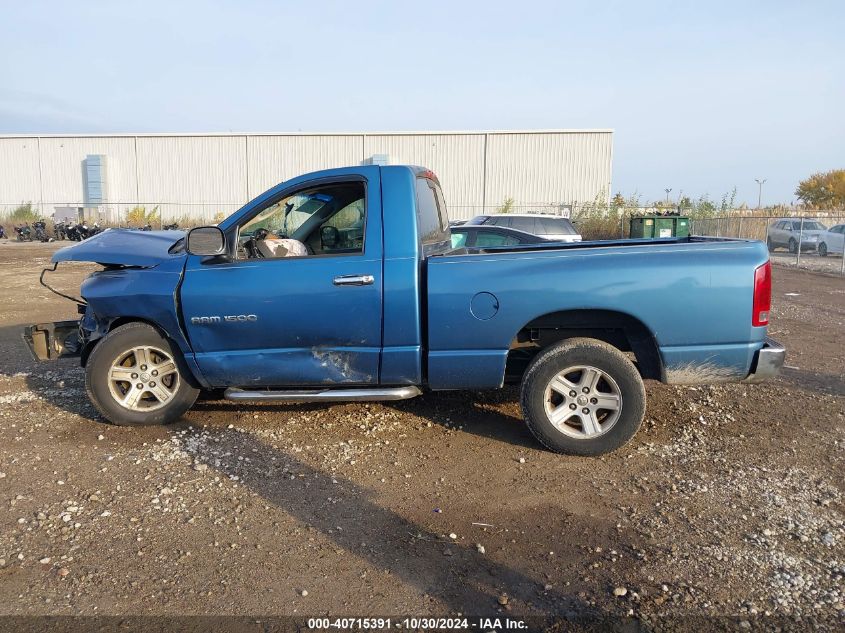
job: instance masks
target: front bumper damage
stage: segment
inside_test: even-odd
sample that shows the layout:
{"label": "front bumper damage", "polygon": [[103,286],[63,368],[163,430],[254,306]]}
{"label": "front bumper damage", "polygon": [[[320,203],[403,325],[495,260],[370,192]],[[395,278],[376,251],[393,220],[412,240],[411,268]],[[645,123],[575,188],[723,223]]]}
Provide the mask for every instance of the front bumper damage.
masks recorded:
{"label": "front bumper damage", "polygon": [[758,383],[777,376],[785,362],[786,350],[782,345],[770,337],[766,337],[763,347],[756,352],[751,371],[747,377],[742,381],[746,383]]}
{"label": "front bumper damage", "polygon": [[41,361],[47,361],[67,357],[77,357],[81,355],[82,345],[80,339],[80,320],[68,320],[56,322],[34,324],[25,328],[23,338],[34,358]]}

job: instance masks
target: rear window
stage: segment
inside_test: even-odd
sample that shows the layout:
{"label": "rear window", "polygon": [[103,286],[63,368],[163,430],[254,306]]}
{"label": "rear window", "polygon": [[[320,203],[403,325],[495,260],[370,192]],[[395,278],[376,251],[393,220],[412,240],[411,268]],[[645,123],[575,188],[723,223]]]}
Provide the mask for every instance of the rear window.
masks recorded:
{"label": "rear window", "polygon": [[438,185],[428,178],[418,177],[416,181],[417,217],[420,239],[423,245],[423,255],[443,245],[448,247],[450,243],[448,219],[442,194]]}

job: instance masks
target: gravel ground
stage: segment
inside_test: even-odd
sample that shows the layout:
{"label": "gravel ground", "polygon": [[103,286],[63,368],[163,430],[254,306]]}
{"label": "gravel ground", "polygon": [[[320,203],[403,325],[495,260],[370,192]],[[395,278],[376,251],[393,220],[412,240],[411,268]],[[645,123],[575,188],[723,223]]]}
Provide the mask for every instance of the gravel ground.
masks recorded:
{"label": "gravel ground", "polygon": [[[660,629],[845,627],[845,377],[845,280],[776,266],[771,334],[789,347],[788,368],[772,383],[694,388],[648,383],[648,418],[638,436],[618,453],[595,459],[558,456],[539,448],[521,422],[516,391],[444,393],[393,404],[240,406],[204,399],[181,421],[167,428],[118,428],[103,423],[85,399],[82,371],[73,360],[38,365],[29,358],[20,336],[23,324],[74,317],[74,306],[39,287],[38,274],[55,245],[0,243],[0,572],[0,615],[449,615],[531,615],[583,625],[604,621]],[[74,292],[89,267],[79,266],[53,276],[57,285]]]}
{"label": "gravel ground", "polygon": [[806,252],[801,254],[800,261],[796,261],[796,255],[788,253],[784,251],[775,251],[769,254],[773,262],[785,267],[789,267],[818,272],[823,272],[835,275],[842,275],[843,267],[843,258],[840,256],[829,255],[823,258],[814,252]]}

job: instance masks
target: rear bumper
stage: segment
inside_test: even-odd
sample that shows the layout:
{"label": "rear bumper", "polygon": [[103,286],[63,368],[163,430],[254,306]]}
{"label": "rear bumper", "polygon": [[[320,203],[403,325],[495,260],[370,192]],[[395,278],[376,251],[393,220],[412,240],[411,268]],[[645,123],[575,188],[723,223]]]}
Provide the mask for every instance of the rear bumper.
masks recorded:
{"label": "rear bumper", "polygon": [[34,358],[41,361],[55,360],[61,357],[70,357],[79,356],[82,348],[79,337],[80,320],[69,320],[56,322],[35,324],[25,328],[23,338]]}
{"label": "rear bumper", "polygon": [[777,376],[785,361],[786,349],[772,338],[767,337],[762,348],[756,352],[751,373],[742,381],[746,383],[758,383]]}

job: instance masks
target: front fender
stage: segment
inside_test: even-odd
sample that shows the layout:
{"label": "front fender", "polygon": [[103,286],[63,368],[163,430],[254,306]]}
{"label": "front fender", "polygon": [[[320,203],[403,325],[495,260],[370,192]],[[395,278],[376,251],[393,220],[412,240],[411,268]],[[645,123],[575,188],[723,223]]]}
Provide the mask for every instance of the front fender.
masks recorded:
{"label": "front fender", "polygon": [[80,325],[86,342],[82,356],[83,365],[97,341],[118,325],[133,321],[140,321],[148,323],[155,327],[178,347],[197,384],[202,387],[208,386],[193,358],[193,353],[181,323],[178,302],[178,294],[184,271],[185,258],[179,258],[151,268],[109,268],[91,275],[82,283],[81,294],[89,305]]}

